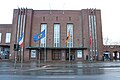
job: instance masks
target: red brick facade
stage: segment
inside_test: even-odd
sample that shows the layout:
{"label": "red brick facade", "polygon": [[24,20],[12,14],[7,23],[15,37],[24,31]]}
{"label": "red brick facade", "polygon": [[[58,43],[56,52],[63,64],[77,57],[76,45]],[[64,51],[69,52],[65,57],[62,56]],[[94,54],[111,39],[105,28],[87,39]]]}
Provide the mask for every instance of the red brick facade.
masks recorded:
{"label": "red brick facade", "polygon": [[[67,52],[69,51],[69,48],[67,48],[65,42],[67,35],[67,24],[73,24],[73,46],[74,47],[70,48],[70,57],[69,55],[70,60],[75,61],[89,60],[90,59],[90,37],[89,32],[90,34],[89,23],[89,15],[95,15],[96,23],[96,33],[94,33],[97,37],[98,38],[94,40],[98,42],[97,43],[93,43],[98,47],[95,48],[97,52],[97,58],[95,59],[101,60],[103,51],[103,45],[102,30],[101,15],[101,11],[96,9],[92,9],[74,10],[50,10],[37,10],[27,9],[24,15],[26,15],[24,33],[24,42],[22,54],[23,58],[24,61],[37,60],[39,60],[39,56],[41,60],[45,60],[45,50],[46,52],[46,61],[66,61],[68,60],[66,56],[67,56]],[[19,9],[15,9],[13,15],[12,32],[10,48],[10,55],[11,53],[10,59],[13,60],[17,54],[17,52],[13,50],[14,48],[14,43],[18,42],[17,41],[16,38],[18,28],[18,15],[20,14],[20,10]],[[33,37],[34,35],[39,33],[41,30],[41,24],[42,24],[45,23],[47,24],[46,46],[46,48],[39,47],[40,41],[34,42]],[[54,47],[54,25],[55,23],[59,23],[60,25],[60,47]],[[31,58],[31,50],[36,50],[36,58]],[[82,57],[80,58],[79,59],[77,51],[80,50],[82,51]],[[91,57],[94,58],[95,54],[91,54],[93,55]],[[39,55],[39,48],[40,50],[40,54],[42,55]],[[93,46],[92,48],[94,48]]]}
{"label": "red brick facade", "polygon": [[[104,45],[104,47],[103,51],[104,51],[103,55],[106,60],[120,60],[120,45]],[[108,55],[109,58],[107,58]]]}
{"label": "red brick facade", "polygon": [[[6,33],[11,33],[12,36],[12,24],[0,24],[0,32],[1,36],[0,40],[1,38],[0,42],[1,40],[0,45],[0,57],[4,59],[8,59],[9,58],[10,46],[11,43],[6,43]],[[12,40],[11,38],[10,41]]]}

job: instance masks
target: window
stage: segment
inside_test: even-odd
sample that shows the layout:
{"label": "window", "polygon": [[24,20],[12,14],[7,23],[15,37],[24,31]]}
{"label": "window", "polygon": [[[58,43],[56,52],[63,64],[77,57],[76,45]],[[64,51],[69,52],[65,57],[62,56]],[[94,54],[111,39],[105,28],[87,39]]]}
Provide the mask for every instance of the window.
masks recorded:
{"label": "window", "polygon": [[0,42],[1,44],[2,37],[2,33],[0,33]]}
{"label": "window", "polygon": [[82,58],[82,50],[77,50],[77,58]]}
{"label": "window", "polygon": [[6,33],[6,41],[4,42],[9,43],[10,43],[11,35],[11,33]]}
{"label": "window", "polygon": [[36,50],[31,50],[31,58],[36,58]]}
{"label": "window", "polygon": [[44,60],[45,58],[45,56],[43,55],[45,55],[43,50],[42,52],[41,50],[40,55],[40,60]]}
{"label": "window", "polygon": [[47,24],[41,24],[41,33],[44,29],[45,31],[45,37],[41,39],[41,47],[46,47],[46,36],[47,32],[46,34],[47,30]]}
{"label": "window", "polygon": [[[92,55],[92,52],[94,52],[95,55],[97,55],[98,54],[98,41],[97,41],[97,30],[96,30],[96,15],[95,14],[89,15],[89,33],[90,35],[89,35],[92,38],[92,44],[90,44],[90,50]],[[91,41],[91,40],[90,41]],[[91,42],[90,43],[91,43]]]}
{"label": "window", "polygon": [[67,24],[67,36],[69,31],[70,33],[70,40],[68,40],[67,47],[73,47],[73,24]]}
{"label": "window", "polygon": [[60,47],[60,24],[54,24],[54,47]]}

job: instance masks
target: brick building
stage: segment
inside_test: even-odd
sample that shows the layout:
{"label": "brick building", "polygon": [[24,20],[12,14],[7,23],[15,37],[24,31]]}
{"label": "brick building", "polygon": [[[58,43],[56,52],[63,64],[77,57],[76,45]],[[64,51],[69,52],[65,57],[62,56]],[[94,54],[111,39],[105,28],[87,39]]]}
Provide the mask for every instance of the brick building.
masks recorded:
{"label": "brick building", "polygon": [[12,24],[0,24],[0,54],[1,58],[5,59],[9,59],[10,46],[11,42],[10,44],[11,41],[11,38],[9,37],[13,34],[11,34],[12,30]]}
{"label": "brick building", "polygon": [[[6,42],[5,46],[6,45],[11,48],[10,49],[9,59],[12,60],[14,60],[16,56],[18,59],[19,60],[23,59],[25,61],[37,60],[46,61],[74,61],[93,60],[100,60],[102,59],[103,51],[103,45],[102,30],[101,15],[101,11],[97,9],[92,9],[72,10],[43,10],[23,9],[14,9],[13,16],[13,22],[9,26],[10,29],[3,29],[7,32],[11,32],[11,35],[10,42],[8,45]],[[19,51],[14,51],[14,44],[19,42],[18,41],[19,37],[21,37],[22,33],[24,34],[23,45],[20,49]],[[36,42],[34,42],[33,37],[34,35],[38,34],[43,31],[44,29],[45,31],[45,37],[40,40]],[[70,39],[66,45],[65,42],[65,41],[68,35],[68,31],[70,34]],[[0,42],[0,46],[2,46],[5,44]],[[4,33],[1,31],[2,27],[0,27],[0,33]],[[2,40],[2,42],[4,41],[3,38],[2,39],[0,35],[0,39]],[[6,31],[6,30],[10,30],[11,31]]]}
{"label": "brick building", "polygon": [[109,60],[109,61],[112,60],[110,61],[116,60],[120,60],[120,45],[104,45],[104,47],[103,52],[104,50],[103,55],[104,59],[103,57],[104,61]]}

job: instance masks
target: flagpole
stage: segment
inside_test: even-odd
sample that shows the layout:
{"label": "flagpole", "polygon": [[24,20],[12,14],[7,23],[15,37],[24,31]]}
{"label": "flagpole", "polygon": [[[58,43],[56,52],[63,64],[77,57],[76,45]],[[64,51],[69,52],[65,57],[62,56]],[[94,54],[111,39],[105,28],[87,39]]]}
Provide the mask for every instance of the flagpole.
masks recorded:
{"label": "flagpole", "polygon": [[70,61],[70,45],[69,47],[69,63]]}
{"label": "flagpole", "polygon": [[[44,46],[44,62],[46,62],[46,43]],[[44,37],[44,42],[46,42],[45,39]]]}
{"label": "flagpole", "polygon": [[[19,9],[18,20],[18,29],[17,36],[18,34],[17,39],[17,46],[19,44],[18,40],[20,36],[20,32],[21,20],[21,9]],[[18,49],[17,51],[17,56],[18,54]],[[17,57],[16,56],[16,58],[17,58]]]}
{"label": "flagpole", "polygon": [[[21,23],[20,36],[22,36],[23,32],[23,25],[24,21],[23,23],[24,19],[24,13],[22,8],[20,9],[22,10],[21,17],[22,15]],[[21,67],[22,69],[23,57],[23,47],[20,47],[21,60]]]}
{"label": "flagpole", "polygon": [[41,62],[40,59],[41,55],[40,57],[40,51],[41,41],[39,41],[39,67]]}
{"label": "flagpole", "polygon": [[[45,37],[45,30],[43,30],[43,31],[38,34],[37,34],[33,37],[35,42],[42,39],[43,38],[44,43],[46,38]],[[45,57],[46,53],[45,55],[45,44],[43,45],[44,49],[43,51],[44,57],[44,63],[46,59]],[[40,43],[38,44],[40,45]],[[41,46],[39,46],[39,47],[40,47]],[[39,55],[39,52],[38,53]],[[39,57],[39,56],[38,55],[38,57]]]}
{"label": "flagpole", "polygon": [[[25,27],[26,17],[27,13],[26,15],[27,11],[26,10],[28,9],[24,9],[22,10],[23,12],[23,20],[22,29],[23,41],[24,43],[24,35],[25,37],[24,33]],[[22,66],[23,62],[24,56],[24,46],[23,44],[20,50],[22,51],[21,56],[21,69],[23,65]]]}
{"label": "flagpole", "polygon": [[40,53],[40,43],[39,46],[39,67],[41,62],[40,59],[41,59],[40,56],[41,58]]}
{"label": "flagpole", "polygon": [[66,39],[65,43],[67,43],[66,47],[67,46],[69,50],[69,63],[70,61],[70,45],[68,45],[68,41],[70,38],[70,30]]}
{"label": "flagpole", "polygon": [[[21,11],[18,7],[18,17],[17,21],[18,19],[17,28],[17,33],[16,31],[17,35],[17,45],[18,43],[19,34],[20,32],[19,33],[20,23],[21,15]],[[18,52],[17,50],[17,53],[15,55],[15,59],[14,66],[16,70],[17,57],[18,53]],[[16,44],[16,43],[15,42],[15,44]]]}

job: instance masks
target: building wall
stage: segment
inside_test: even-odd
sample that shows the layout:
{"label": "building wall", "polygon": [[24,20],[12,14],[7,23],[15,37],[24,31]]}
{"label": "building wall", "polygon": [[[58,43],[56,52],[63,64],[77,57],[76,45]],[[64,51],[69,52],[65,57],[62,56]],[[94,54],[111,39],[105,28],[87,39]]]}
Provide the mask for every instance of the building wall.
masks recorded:
{"label": "building wall", "polygon": [[[120,45],[104,45],[103,48],[104,46],[103,53],[104,51],[103,55],[104,57],[105,52],[110,52],[110,60],[120,60]],[[114,57],[115,55],[118,56],[116,59]]]}
{"label": "building wall", "polygon": [[[0,24],[0,33],[2,33],[2,39],[0,45],[6,45],[5,38],[6,40],[6,33],[11,33],[12,31],[12,24]],[[10,45],[10,44],[9,43],[9,45]]]}
{"label": "building wall", "polygon": [[[31,55],[31,50],[26,48],[27,47],[31,46],[35,47],[34,46],[38,47],[40,43],[40,41],[34,42],[33,40],[33,36],[41,31],[41,24],[43,23],[47,23],[47,47],[52,48],[54,48],[54,27],[54,23],[59,23],[60,25],[60,47],[61,49],[55,51],[60,51],[61,53],[61,60],[58,61],[66,61],[66,49],[62,49],[65,48],[66,48],[65,39],[66,41],[67,33],[67,23],[73,23],[74,28],[73,29],[73,38],[74,48],[86,48],[83,52],[82,58],[77,58],[77,50],[81,50],[79,49],[71,49],[71,55],[73,54],[75,57],[75,61],[79,61],[86,60],[86,56],[88,56],[90,59],[90,44],[89,27],[89,23],[88,16],[93,13],[91,13],[93,9],[72,10],[63,10],[65,11],[59,10],[37,10],[29,9],[28,8],[27,13],[25,28],[25,36],[24,40],[23,57],[24,61],[28,61],[32,60]],[[17,53],[17,51],[14,51],[14,44],[17,43],[16,36],[17,32],[18,20],[18,9],[14,9],[13,16],[13,20],[12,24],[0,24],[0,33],[2,33],[2,39],[0,45],[0,50],[3,48],[9,48],[10,46],[10,54],[11,54],[9,59],[12,60],[14,60]],[[102,60],[103,56],[104,56],[104,52],[108,51],[109,53],[110,51],[110,56],[111,60],[115,60],[114,59],[113,53],[115,53],[116,56],[118,52],[120,56],[120,49],[119,45],[103,45],[102,28],[101,11],[97,9],[95,9],[96,21],[96,26],[98,47],[98,60]],[[57,60],[52,60],[52,54],[55,49],[47,49],[47,61],[55,61]],[[5,43],[6,33],[9,32],[11,33],[11,42],[9,43]],[[37,60],[39,59],[38,49],[35,49],[37,53],[37,58],[34,59]],[[45,51],[41,51],[42,54]],[[56,19],[57,18],[59,19]]]}
{"label": "building wall", "polygon": [[[6,43],[6,33],[11,33],[11,37],[12,35],[12,24],[0,24],[0,32],[2,35],[1,36],[0,49],[0,57],[3,59],[9,59],[9,54],[10,56],[9,52],[10,54],[10,45],[11,41],[10,43]],[[13,38],[10,38],[10,42],[12,39]]]}
{"label": "building wall", "polygon": [[[47,47],[54,48],[54,28],[54,23],[59,23],[60,25],[60,39],[61,57],[61,61],[66,61],[65,56],[66,58],[66,50],[61,48],[66,48],[65,39],[66,41],[67,33],[67,23],[73,23],[73,47],[75,48],[79,48],[78,50],[80,50],[80,48],[86,48],[87,49],[83,50],[83,58],[81,59],[77,58],[77,53],[77,49],[73,50],[73,52],[75,55],[76,60],[86,60],[86,57],[87,55],[90,56],[90,47],[89,30],[89,22],[88,17],[90,13],[89,13],[91,9],[75,10],[50,10],[37,10],[27,9],[27,14],[25,26],[25,32],[23,50],[23,56],[24,61],[30,61],[31,59],[31,50],[26,48],[27,47],[34,46],[32,47],[37,47],[40,45],[40,41],[34,42],[33,37],[34,35],[39,33],[41,30],[41,24],[43,23],[47,23]],[[10,53],[12,54],[10,58],[11,60],[14,59],[17,52],[13,50],[14,46],[13,48],[14,43],[17,43],[16,36],[17,32],[18,20],[18,14],[19,10],[18,9],[14,9],[13,16],[13,22],[11,30],[12,30],[12,38],[10,46]],[[103,44],[102,33],[101,13],[100,10],[95,10],[96,12],[95,16],[96,14],[97,28],[98,46],[98,53],[101,54],[103,53],[103,47],[102,49]],[[48,49],[50,50],[47,50],[47,56],[50,57],[46,59],[49,61],[52,61],[51,55],[53,50],[52,49]],[[100,56],[99,58],[101,58]]]}
{"label": "building wall", "polygon": [[99,9],[97,12],[96,10],[97,19],[96,17],[97,21],[97,31],[98,37],[97,35],[98,41],[98,49],[99,55],[98,59],[100,60],[102,58],[103,50],[103,41],[102,28],[102,24],[101,15],[101,11]]}

